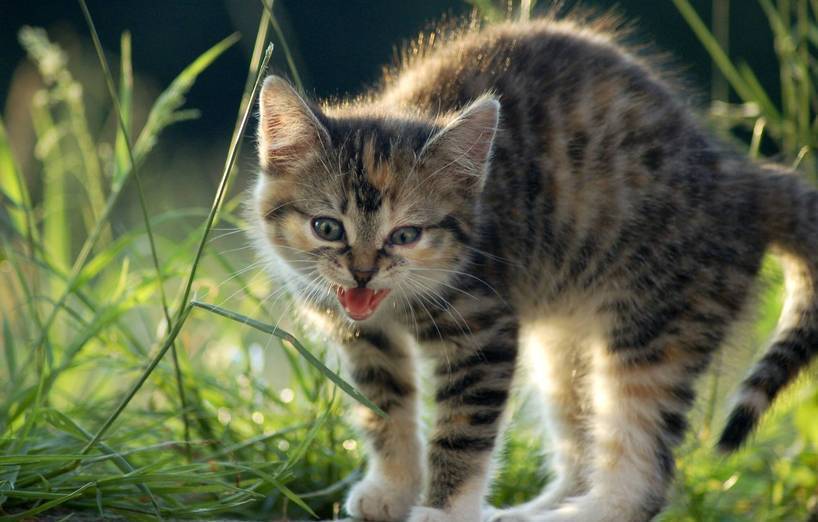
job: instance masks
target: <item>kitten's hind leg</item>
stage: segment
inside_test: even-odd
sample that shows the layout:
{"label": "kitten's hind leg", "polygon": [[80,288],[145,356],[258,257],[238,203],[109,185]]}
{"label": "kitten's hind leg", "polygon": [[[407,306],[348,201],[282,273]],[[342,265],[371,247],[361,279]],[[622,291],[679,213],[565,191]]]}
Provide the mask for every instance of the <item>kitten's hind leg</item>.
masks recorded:
{"label": "kitten's hind leg", "polygon": [[554,477],[540,494],[529,502],[509,508],[487,512],[486,520],[493,522],[511,522],[529,520],[535,515],[554,508],[567,498],[581,494],[584,490],[586,482],[588,438],[583,410],[582,386],[581,382],[586,372],[582,352],[585,347],[582,339],[577,338],[576,332],[568,331],[558,326],[542,322],[522,328],[521,378],[535,393],[535,398],[541,407],[543,425],[549,435],[546,444],[550,454],[550,471]]}
{"label": "kitten's hind leg", "polygon": [[358,388],[379,407],[388,414],[388,418],[383,418],[362,406],[358,406],[357,421],[367,446],[368,468],[365,477],[351,489],[346,502],[346,511],[357,519],[393,522],[406,520],[410,510],[417,502],[423,482],[423,469],[424,457],[419,432],[414,359],[408,348],[408,341],[379,331],[362,330],[358,336],[343,345],[352,380]]}
{"label": "kitten's hind leg", "polygon": [[705,312],[680,312],[680,317],[668,323],[642,316],[638,322],[617,324],[608,342],[594,346],[589,384],[592,400],[593,461],[589,477],[590,490],[582,496],[571,498],[556,509],[531,519],[531,522],[646,522],[664,508],[666,494],[674,472],[673,448],[683,439],[687,426],[686,415],[693,402],[693,380],[704,369],[723,336],[727,314],[714,306]]}

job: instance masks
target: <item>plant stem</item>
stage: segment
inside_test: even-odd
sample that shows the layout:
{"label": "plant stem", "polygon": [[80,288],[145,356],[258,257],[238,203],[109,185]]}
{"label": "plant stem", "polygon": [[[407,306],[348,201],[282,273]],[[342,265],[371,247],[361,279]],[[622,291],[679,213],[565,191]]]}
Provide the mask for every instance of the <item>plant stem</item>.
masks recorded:
{"label": "plant stem", "polygon": [[278,39],[281,43],[283,50],[290,72],[293,76],[293,80],[299,91],[303,92],[304,86],[295,64],[286,39],[284,37],[283,32],[277,20],[272,11],[273,7],[272,1],[268,4],[266,0],[260,0],[269,18],[269,20]]}
{"label": "plant stem", "polygon": [[[78,0],[86,21],[106,82],[107,87],[115,109],[118,126],[124,140],[131,171],[136,182],[137,189],[141,211],[147,234],[152,260],[154,266],[161,303],[167,328],[172,324],[164,288],[164,283],[154,236],[140,175],[133,154],[133,146],[130,134],[125,126],[124,115],[113,81],[113,77],[103,51],[96,28],[85,0]],[[189,461],[192,460],[190,452],[190,430],[187,403],[185,396],[183,379],[175,343],[172,343],[172,356],[178,393],[180,399],[184,429],[184,439],[186,443],[186,451]]]}
{"label": "plant stem", "polygon": [[253,104],[261,84],[262,74],[266,69],[274,46],[270,44],[267,48],[252,90],[250,98],[251,102],[246,107],[242,118],[232,137],[222,176],[207,219],[204,230],[195,255],[180,301],[180,307],[177,316],[177,321],[185,307],[190,296],[193,281],[211,229],[223,200],[227,185],[236,159],[238,145],[246,127]]}

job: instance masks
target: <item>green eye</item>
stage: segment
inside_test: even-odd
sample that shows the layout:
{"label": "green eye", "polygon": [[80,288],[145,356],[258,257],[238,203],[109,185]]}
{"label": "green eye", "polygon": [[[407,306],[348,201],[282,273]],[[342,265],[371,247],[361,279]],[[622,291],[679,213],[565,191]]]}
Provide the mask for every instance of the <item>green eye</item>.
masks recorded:
{"label": "green eye", "polygon": [[336,219],[325,217],[319,217],[312,220],[312,227],[316,235],[321,239],[328,241],[341,241],[344,237],[344,232],[343,225]]}
{"label": "green eye", "polygon": [[421,235],[421,229],[413,226],[407,226],[395,229],[389,236],[389,242],[393,245],[407,245],[418,241]]}

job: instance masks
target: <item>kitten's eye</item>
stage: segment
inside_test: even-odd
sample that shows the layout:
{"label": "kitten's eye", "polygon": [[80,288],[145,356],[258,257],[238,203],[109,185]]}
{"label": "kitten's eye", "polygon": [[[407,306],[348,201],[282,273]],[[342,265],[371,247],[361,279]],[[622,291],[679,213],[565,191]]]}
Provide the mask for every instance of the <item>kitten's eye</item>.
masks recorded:
{"label": "kitten's eye", "polygon": [[418,241],[421,235],[421,229],[413,226],[406,226],[395,229],[389,236],[389,243],[393,245],[407,245]]}
{"label": "kitten's eye", "polygon": [[328,241],[341,241],[344,237],[344,229],[342,224],[336,219],[325,217],[319,217],[312,220],[312,227],[316,235],[321,239]]}

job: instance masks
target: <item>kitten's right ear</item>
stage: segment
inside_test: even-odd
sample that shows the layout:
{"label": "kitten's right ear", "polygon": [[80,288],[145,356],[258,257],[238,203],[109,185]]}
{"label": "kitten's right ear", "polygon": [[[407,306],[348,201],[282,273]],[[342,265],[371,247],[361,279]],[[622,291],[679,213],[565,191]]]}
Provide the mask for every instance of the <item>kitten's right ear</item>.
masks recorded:
{"label": "kitten's right ear", "polygon": [[312,110],[287,81],[280,77],[272,75],[265,79],[260,95],[260,116],[257,134],[259,146],[259,162],[265,172],[274,175],[285,174],[293,172],[319,152],[323,143],[329,145],[329,135]]}

